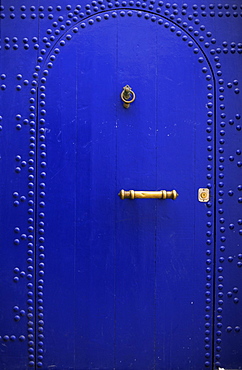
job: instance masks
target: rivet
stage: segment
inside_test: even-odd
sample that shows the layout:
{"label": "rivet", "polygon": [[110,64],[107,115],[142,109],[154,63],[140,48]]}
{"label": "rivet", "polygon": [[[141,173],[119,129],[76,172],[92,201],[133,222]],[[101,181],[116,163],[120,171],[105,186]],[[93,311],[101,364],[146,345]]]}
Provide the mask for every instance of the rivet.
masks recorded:
{"label": "rivet", "polygon": [[19,312],[19,306],[14,306],[13,309],[14,312]]}
{"label": "rivet", "polygon": [[[28,327],[27,332],[28,330],[28,335],[33,335],[34,331],[33,327]],[[29,324],[29,323],[28,322],[28,324]]]}
{"label": "rivet", "polygon": [[[44,314],[43,313],[39,313],[38,316],[38,318],[42,320],[44,318]],[[43,340],[43,337],[38,338],[41,340]]]}
{"label": "rivet", "polygon": [[35,353],[34,352],[34,348],[30,348],[32,347],[28,348],[28,352],[31,354]]}
{"label": "rivet", "polygon": [[[210,343],[210,338],[209,337],[205,337],[204,341],[206,342],[204,343]],[[205,332],[205,335],[209,335],[211,333],[207,333],[207,329]]]}
{"label": "rivet", "polygon": [[[28,299],[27,302],[28,305],[31,306],[33,305],[33,299]],[[28,292],[28,294],[30,293],[32,292]],[[32,331],[31,330],[31,332],[32,332]]]}
{"label": "rivet", "polygon": [[241,117],[241,115],[237,113],[235,116],[235,117],[238,121]]}

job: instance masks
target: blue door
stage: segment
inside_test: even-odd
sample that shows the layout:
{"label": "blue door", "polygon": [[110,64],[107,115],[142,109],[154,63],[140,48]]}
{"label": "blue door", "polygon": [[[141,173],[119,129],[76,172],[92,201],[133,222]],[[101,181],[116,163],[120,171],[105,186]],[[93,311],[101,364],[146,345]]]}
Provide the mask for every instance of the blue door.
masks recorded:
{"label": "blue door", "polygon": [[[115,15],[109,11],[93,24],[89,21],[69,40],[56,58],[47,76],[43,78],[45,108],[38,107],[46,122],[42,129],[46,133],[47,173],[45,185],[46,203],[44,210],[45,234],[46,261],[44,295],[45,311],[45,360],[46,364],[81,369],[152,369],[181,369],[196,368],[204,365],[204,352],[205,324],[211,324],[213,308],[212,296],[213,214],[212,200],[205,204],[198,201],[198,188],[209,188],[211,200],[213,196],[212,180],[213,172],[212,146],[213,98],[207,95],[213,91],[212,73],[201,50],[194,51],[181,37],[162,24],[162,19],[153,24],[135,12]],[[131,190],[175,190],[180,194],[176,200],[147,199],[121,200],[118,196],[120,189]],[[120,95],[126,83],[131,86],[136,98],[127,110],[123,105]],[[139,29],[137,33],[130,35],[130,29]],[[39,194],[40,205],[42,189]]]}
{"label": "blue door", "polygon": [[[241,111],[240,85],[238,69],[241,61],[240,10],[237,5],[170,4],[162,2],[116,2],[99,0],[79,5],[67,4],[19,5],[1,5],[1,28],[3,39],[1,86],[2,102],[0,117],[1,161],[1,241],[1,293],[4,303],[0,308],[0,367],[5,370],[35,368],[49,369],[186,370],[190,369],[241,368],[241,333],[240,282],[242,250],[240,244],[242,222],[239,208],[241,201]],[[133,100],[127,108],[121,99],[126,84],[133,88],[127,100]],[[158,199],[156,194],[173,194],[173,199]],[[127,191],[130,199],[121,199],[122,190]],[[145,198],[141,195],[151,191],[154,198]],[[226,38],[231,30],[231,42]]]}

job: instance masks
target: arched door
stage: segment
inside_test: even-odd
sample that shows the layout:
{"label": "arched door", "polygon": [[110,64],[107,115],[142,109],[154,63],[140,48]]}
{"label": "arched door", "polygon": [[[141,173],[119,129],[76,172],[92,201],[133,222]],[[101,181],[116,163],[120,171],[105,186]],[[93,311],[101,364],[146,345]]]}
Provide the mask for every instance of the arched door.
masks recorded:
{"label": "arched door", "polygon": [[[242,224],[241,211],[241,72],[241,5],[234,3],[178,2],[126,0],[99,0],[72,2],[43,0],[26,4],[15,0],[2,0],[0,7],[1,60],[0,89],[0,291],[0,368],[5,370],[33,368],[80,369],[210,369],[217,368],[236,369],[241,367],[241,281],[242,253],[241,246]],[[121,189],[139,191],[177,190],[178,199],[121,199],[117,196]],[[120,95],[126,83],[131,86],[137,97],[128,109],[124,109]],[[198,188],[209,192],[209,199],[198,198]]]}
{"label": "arched door", "polygon": [[[37,276],[42,272],[41,258],[45,255],[44,285],[44,303],[36,304],[44,308],[45,365],[60,368],[91,369],[197,369],[205,365],[204,355],[211,356],[211,326],[213,309],[212,293],[213,217],[212,209],[213,183],[213,76],[205,57],[196,43],[186,33],[159,17],[153,19],[147,12],[129,11],[107,12],[85,22],[74,32],[67,33],[51,53],[43,70],[39,96],[39,156],[39,211],[40,238],[38,243]],[[122,190],[176,190],[179,194],[178,199],[120,199],[117,194]],[[131,86],[137,98],[128,109],[124,108],[120,95],[126,83]],[[198,188],[209,188],[210,200],[204,203],[198,200]],[[43,345],[40,337],[37,348]]]}

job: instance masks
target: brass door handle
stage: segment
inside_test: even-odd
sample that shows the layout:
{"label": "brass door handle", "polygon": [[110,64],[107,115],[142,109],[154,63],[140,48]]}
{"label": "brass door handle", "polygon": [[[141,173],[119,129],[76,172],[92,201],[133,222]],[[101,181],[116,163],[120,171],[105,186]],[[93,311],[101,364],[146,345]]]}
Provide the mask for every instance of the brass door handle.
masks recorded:
{"label": "brass door handle", "polygon": [[178,196],[179,195],[176,190],[168,191],[164,190],[158,191],[136,191],[132,190],[126,191],[122,189],[118,194],[121,199],[137,199],[135,198],[144,199],[152,198],[155,199],[171,199],[175,200]]}

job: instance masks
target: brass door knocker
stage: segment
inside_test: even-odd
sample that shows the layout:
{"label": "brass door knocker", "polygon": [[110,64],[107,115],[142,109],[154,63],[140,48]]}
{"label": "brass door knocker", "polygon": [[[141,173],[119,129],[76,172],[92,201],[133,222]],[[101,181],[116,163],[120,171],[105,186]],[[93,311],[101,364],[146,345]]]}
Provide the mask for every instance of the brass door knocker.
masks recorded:
{"label": "brass door knocker", "polygon": [[121,98],[124,103],[123,105],[125,109],[129,108],[130,104],[130,103],[134,102],[135,98],[136,98],[135,94],[132,90],[132,88],[128,85],[126,85],[123,89],[122,93],[121,94]]}

